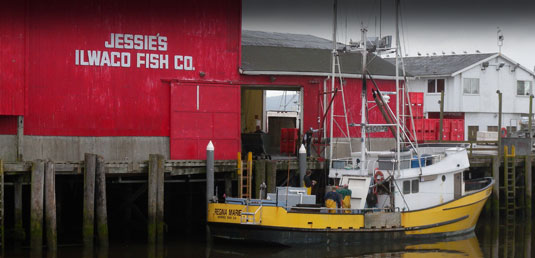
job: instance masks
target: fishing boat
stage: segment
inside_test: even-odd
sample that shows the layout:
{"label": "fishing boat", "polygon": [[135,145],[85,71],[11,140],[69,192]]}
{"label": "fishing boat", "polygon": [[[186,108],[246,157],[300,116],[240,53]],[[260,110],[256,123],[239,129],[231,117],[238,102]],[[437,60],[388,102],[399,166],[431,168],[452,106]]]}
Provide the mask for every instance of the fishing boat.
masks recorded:
{"label": "fishing boat", "polygon": [[[365,121],[368,105],[366,81],[374,78],[366,71],[367,42],[366,29],[362,29],[362,43],[359,47],[362,52],[363,68],[362,103],[360,127],[362,143],[360,152],[351,152],[348,158],[335,159],[329,150],[329,179],[336,186],[346,186],[351,191],[349,208],[328,208],[316,204],[316,196],[308,194],[304,187],[278,187],[276,193],[268,193],[268,199],[228,198],[222,203],[213,202],[208,204],[207,223],[212,237],[235,240],[275,243],[285,245],[316,244],[343,244],[452,236],[465,234],[473,232],[484,204],[491,194],[494,183],[492,178],[470,179],[467,172],[470,165],[466,149],[461,145],[418,145],[417,136],[413,127],[411,132],[410,128],[413,122],[407,122],[401,110],[410,102],[407,92],[406,77],[402,85],[399,79],[399,31],[396,27],[396,107],[395,114],[386,104],[386,99],[377,86],[371,89],[375,97],[376,107],[380,108],[387,124],[373,125]],[[369,151],[366,147],[366,133],[375,126],[388,127],[396,140],[396,148],[388,151]],[[332,76],[334,88],[335,67]],[[302,146],[300,152],[305,152]]]}

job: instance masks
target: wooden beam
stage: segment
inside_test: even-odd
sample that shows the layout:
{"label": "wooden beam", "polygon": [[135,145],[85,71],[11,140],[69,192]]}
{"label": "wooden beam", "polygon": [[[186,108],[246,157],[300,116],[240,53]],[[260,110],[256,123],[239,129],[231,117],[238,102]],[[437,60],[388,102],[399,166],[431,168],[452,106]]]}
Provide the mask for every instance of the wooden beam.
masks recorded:
{"label": "wooden beam", "polygon": [[108,247],[109,243],[108,231],[107,212],[107,206],[106,183],[106,168],[103,156],[98,156],[96,160],[96,180],[95,178],[96,190],[95,196],[96,204],[96,224],[98,244],[100,248],[104,248]]}
{"label": "wooden beam", "polygon": [[24,116],[18,116],[17,123],[17,137],[16,150],[17,148],[16,159],[18,161],[23,161],[23,147],[24,127]]}
{"label": "wooden beam", "polygon": [[57,232],[56,209],[56,205],[55,182],[55,174],[54,163],[51,161],[47,161],[45,167],[45,222],[46,230],[47,248],[49,252],[55,252],[57,249]]}
{"label": "wooden beam", "polygon": [[30,206],[31,210],[30,215],[30,244],[32,251],[36,252],[40,252],[42,248],[43,240],[43,206],[44,184],[44,170],[45,164],[43,160],[36,160],[33,164],[32,168],[31,179],[31,202]]}
{"label": "wooden beam", "polygon": [[83,214],[83,240],[85,247],[89,248],[93,248],[94,232],[94,217],[95,183],[96,161],[96,155],[87,153],[85,155],[84,184]]}

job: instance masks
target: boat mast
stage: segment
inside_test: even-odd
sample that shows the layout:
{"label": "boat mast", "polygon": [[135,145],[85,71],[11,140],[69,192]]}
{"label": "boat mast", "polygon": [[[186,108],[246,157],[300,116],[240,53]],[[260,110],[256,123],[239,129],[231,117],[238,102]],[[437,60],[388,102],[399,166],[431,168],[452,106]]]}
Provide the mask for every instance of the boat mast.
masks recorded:
{"label": "boat mast", "polygon": [[363,26],[361,30],[363,44],[361,52],[362,58],[362,89],[361,96],[362,100],[361,107],[361,163],[361,173],[364,173],[367,167],[366,164],[366,121],[367,101],[366,70],[367,72],[366,66],[367,48],[366,43],[367,45],[367,40],[366,35],[367,29]]}
{"label": "boat mast", "polygon": [[398,174],[400,173],[400,153],[401,149],[400,142],[400,126],[399,111],[400,107],[399,102],[399,64],[399,50],[400,46],[399,33],[399,16],[398,18],[399,12],[399,0],[395,0],[395,9],[396,13],[395,17],[396,21],[396,39],[395,71],[396,96],[396,147],[397,157],[396,159]]}
{"label": "boat mast", "polygon": [[337,50],[336,38],[337,24],[337,0],[334,0],[333,7],[333,27],[332,50],[332,62],[331,85],[331,108],[330,117],[329,136],[330,134],[329,141],[329,168],[333,167],[332,166],[333,150],[333,132],[334,112],[334,108],[335,86],[335,66]]}

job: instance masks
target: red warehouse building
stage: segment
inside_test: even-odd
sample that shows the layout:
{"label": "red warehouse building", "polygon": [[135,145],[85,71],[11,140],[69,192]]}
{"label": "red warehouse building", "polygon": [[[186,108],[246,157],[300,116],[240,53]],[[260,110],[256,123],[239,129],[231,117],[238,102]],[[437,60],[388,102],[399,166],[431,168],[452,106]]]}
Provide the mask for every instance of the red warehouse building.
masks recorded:
{"label": "red warehouse building", "polygon": [[[3,159],[14,160],[20,154],[24,159],[49,158],[56,160],[80,160],[86,152],[101,154],[108,160],[146,160],[149,153],[161,153],[170,159],[203,159],[208,141],[213,141],[216,151],[216,159],[234,159],[241,148],[240,135],[254,119],[255,112],[266,125],[264,93],[256,94],[271,89],[298,91],[302,94],[298,128],[318,127],[318,97],[322,86],[330,71],[330,50],[320,45],[292,45],[268,46],[256,44],[241,44],[241,0],[175,1],[56,1],[49,3],[30,0],[26,2],[7,2],[0,11],[0,116],[0,154]],[[351,121],[360,122],[360,75],[359,54],[341,54],[342,72],[346,78],[346,100]],[[383,91],[394,91],[394,66],[377,57],[371,57],[369,68]],[[371,122],[380,122],[379,112],[370,115]],[[341,100],[335,103],[335,112],[341,112]],[[375,133],[374,137],[392,137],[386,133]],[[361,137],[355,127],[353,137]]]}

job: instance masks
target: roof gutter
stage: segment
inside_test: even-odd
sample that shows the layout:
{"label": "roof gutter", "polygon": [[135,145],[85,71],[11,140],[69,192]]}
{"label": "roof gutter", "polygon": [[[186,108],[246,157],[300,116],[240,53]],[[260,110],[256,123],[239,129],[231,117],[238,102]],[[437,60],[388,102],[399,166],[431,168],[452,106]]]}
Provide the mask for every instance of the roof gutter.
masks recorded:
{"label": "roof gutter", "polygon": [[[240,74],[247,75],[273,75],[296,76],[320,76],[322,77],[327,76],[331,76],[331,73],[323,72],[305,72],[283,71],[245,71],[241,69],[239,70]],[[351,74],[343,73],[342,72],[341,77],[346,78],[350,78],[361,79],[363,75],[359,74]],[[376,79],[390,80],[394,80],[396,76],[377,75],[372,76]],[[415,77],[407,77],[407,78],[411,79]]]}

